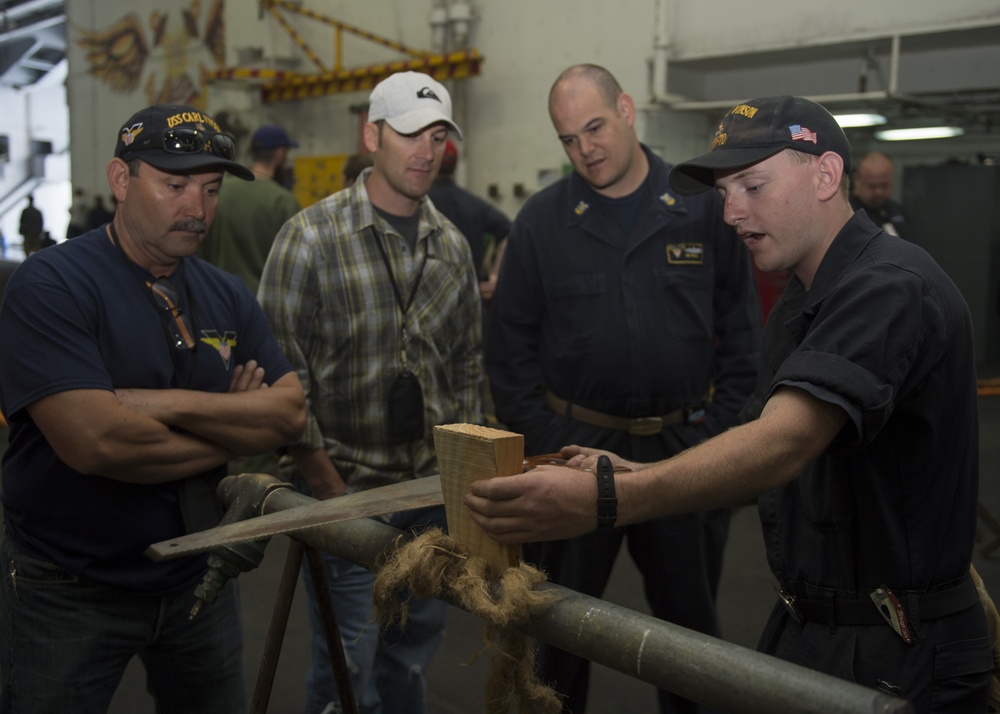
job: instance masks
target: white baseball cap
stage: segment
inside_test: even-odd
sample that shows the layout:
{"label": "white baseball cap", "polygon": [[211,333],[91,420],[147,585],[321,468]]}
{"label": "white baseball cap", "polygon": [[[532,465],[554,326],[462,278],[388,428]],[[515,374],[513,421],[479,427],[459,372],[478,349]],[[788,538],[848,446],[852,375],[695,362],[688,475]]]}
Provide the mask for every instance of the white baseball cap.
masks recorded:
{"label": "white baseball cap", "polygon": [[380,82],[370,94],[368,120],[372,122],[384,120],[397,132],[404,135],[414,134],[435,123],[444,122],[462,140],[462,131],[452,119],[452,105],[450,96],[445,87],[428,75],[418,72],[408,71],[394,74]]}

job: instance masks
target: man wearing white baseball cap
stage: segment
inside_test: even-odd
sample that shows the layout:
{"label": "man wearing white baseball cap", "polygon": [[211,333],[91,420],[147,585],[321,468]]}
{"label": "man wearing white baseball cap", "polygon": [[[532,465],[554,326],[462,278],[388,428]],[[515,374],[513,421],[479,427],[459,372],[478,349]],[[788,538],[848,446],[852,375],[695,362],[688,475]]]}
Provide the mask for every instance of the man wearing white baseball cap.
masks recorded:
{"label": "man wearing white baseball cap", "polygon": [[397,132],[405,135],[414,134],[431,125],[439,122],[445,124],[460,140],[464,137],[459,127],[452,119],[452,105],[450,94],[442,85],[426,74],[409,71],[395,74],[378,84],[370,94],[369,122],[384,121]]}
{"label": "man wearing white baseball cap", "polygon": [[[436,474],[438,470],[431,437],[434,424],[483,422],[479,387],[482,379],[480,308],[477,278],[466,239],[425,197],[441,165],[449,132],[462,136],[452,117],[448,90],[427,75],[408,71],[390,76],[373,89],[364,140],[375,161],[351,186],[301,211],[282,227],[265,266],[258,296],[283,350],[307,385],[307,432],[282,461],[282,473],[318,500]],[[323,555],[359,711],[387,714],[424,712],[425,670],[443,635],[447,606],[436,600],[411,601],[406,628],[380,633],[371,612],[372,573],[347,561]],[[339,703],[311,580],[307,577],[313,637],[306,714],[338,711]],[[388,523],[404,530],[446,525],[442,506],[395,514]]]}

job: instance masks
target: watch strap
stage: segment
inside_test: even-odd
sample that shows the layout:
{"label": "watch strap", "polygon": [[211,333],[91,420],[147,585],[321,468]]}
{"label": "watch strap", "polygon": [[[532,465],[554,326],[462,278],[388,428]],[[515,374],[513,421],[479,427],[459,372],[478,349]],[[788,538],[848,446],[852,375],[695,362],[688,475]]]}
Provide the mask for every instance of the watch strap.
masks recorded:
{"label": "watch strap", "polygon": [[606,530],[614,528],[617,517],[617,509],[618,501],[616,495],[614,476],[614,470],[610,458],[602,454],[597,461],[595,472],[598,487],[597,510],[597,530]]}

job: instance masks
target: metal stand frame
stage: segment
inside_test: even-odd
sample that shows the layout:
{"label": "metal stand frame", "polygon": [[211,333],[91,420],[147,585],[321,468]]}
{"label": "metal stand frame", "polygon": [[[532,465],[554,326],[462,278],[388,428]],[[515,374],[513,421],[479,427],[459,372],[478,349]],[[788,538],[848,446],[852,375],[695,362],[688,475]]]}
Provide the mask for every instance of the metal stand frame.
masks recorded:
{"label": "metal stand frame", "polygon": [[270,624],[249,714],[266,714],[274,679],[304,554],[317,597],[335,681],[343,712],[347,714],[357,714],[357,707],[347,665],[346,657],[335,614],[327,580],[319,552],[314,548],[291,538]]}

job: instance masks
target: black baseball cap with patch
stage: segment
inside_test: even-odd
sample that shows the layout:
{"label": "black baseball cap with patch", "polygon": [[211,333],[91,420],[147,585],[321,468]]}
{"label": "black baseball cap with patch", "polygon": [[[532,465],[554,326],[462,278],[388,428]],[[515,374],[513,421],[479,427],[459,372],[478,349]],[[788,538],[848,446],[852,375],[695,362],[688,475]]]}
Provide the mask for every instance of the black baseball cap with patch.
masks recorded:
{"label": "black baseball cap with patch", "polygon": [[225,170],[244,180],[254,180],[253,172],[235,160],[235,140],[221,130],[219,126],[208,114],[186,105],[170,104],[158,104],[139,110],[119,129],[114,157],[127,161],[137,158],[163,171],[177,173],[210,169]]}
{"label": "black baseball cap with patch", "polygon": [[823,106],[804,98],[784,95],[756,99],[734,106],[725,115],[717,130],[708,153],[678,164],[670,171],[669,184],[676,193],[683,195],[694,195],[714,187],[714,172],[748,166],[768,158],[786,149],[790,149],[818,156],[832,150],[844,160],[844,174],[850,173],[850,145],[842,129],[831,114]]}

